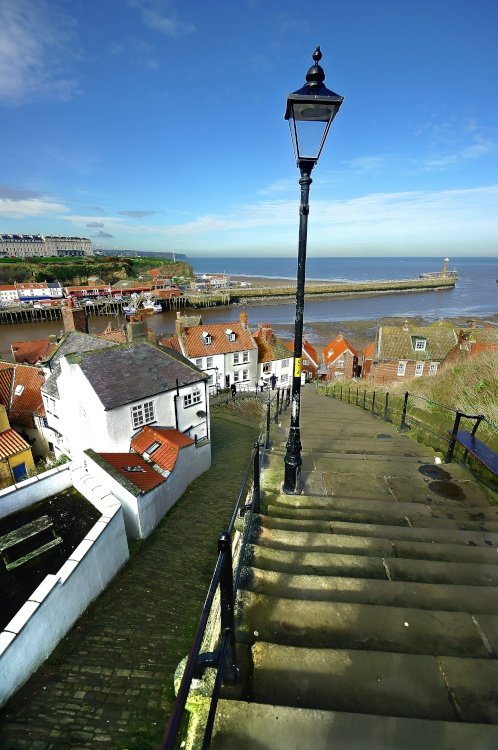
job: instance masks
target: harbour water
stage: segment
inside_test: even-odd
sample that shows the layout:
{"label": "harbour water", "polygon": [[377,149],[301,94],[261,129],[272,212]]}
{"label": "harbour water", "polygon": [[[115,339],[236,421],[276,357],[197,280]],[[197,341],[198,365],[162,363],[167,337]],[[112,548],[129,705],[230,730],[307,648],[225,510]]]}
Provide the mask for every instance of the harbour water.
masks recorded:
{"label": "harbour water", "polygon": [[[337,323],[354,320],[374,320],[387,317],[407,318],[420,316],[428,321],[451,317],[485,318],[498,314],[498,258],[465,258],[451,259],[448,268],[459,272],[455,288],[436,291],[308,301],[305,306],[305,327],[320,323]],[[438,271],[442,269],[442,258],[309,258],[307,262],[307,278],[346,281],[415,278],[422,273]],[[289,279],[295,279],[296,261],[290,258],[239,258],[188,258],[196,273],[226,273],[232,276],[247,276]],[[0,326],[0,355],[11,360],[10,344],[14,341],[26,341],[60,333],[61,320],[46,323],[11,326]],[[284,303],[256,306],[249,311],[250,326],[255,328],[258,322],[268,322],[280,328],[283,335],[292,336],[292,326],[294,319],[294,302],[288,301]],[[201,314],[204,322],[230,322],[238,319],[241,306],[211,308],[194,313]],[[149,325],[156,332],[163,335],[173,332],[176,313],[168,312],[150,316]],[[90,333],[102,332],[110,321],[117,324],[124,321],[119,318],[96,317],[89,320]]]}

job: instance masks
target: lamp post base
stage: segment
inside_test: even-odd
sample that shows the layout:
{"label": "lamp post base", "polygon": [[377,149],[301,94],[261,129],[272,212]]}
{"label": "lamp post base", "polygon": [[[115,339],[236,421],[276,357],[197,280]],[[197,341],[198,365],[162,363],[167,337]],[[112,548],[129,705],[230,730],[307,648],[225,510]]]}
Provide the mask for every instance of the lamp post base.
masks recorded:
{"label": "lamp post base", "polygon": [[287,444],[287,449],[284,461],[284,473],[283,492],[286,494],[302,494],[301,469],[302,465],[300,433],[299,428],[293,428],[291,427]]}

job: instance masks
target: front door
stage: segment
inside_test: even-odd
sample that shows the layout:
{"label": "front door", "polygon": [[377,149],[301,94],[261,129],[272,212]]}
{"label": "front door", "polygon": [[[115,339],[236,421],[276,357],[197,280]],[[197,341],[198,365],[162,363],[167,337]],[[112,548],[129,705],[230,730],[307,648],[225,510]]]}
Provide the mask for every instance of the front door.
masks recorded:
{"label": "front door", "polygon": [[11,468],[14,477],[14,481],[17,482],[21,481],[26,478],[27,474],[26,465],[23,463]]}

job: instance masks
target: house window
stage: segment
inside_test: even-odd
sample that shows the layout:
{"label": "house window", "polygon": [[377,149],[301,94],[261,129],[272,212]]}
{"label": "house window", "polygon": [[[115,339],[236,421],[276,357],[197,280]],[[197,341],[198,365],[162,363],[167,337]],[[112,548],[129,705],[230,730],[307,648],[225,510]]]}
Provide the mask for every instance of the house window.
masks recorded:
{"label": "house window", "polygon": [[416,339],[415,342],[415,350],[418,351],[425,351],[426,347],[426,340],[422,339]]}
{"label": "house window", "polygon": [[263,372],[264,374],[268,374],[271,373],[271,363],[264,363],[263,366]]}
{"label": "house window", "polygon": [[210,356],[206,358],[206,369],[209,369],[213,367],[213,358],[214,357]]}
{"label": "house window", "polygon": [[337,359],[335,364],[338,369],[340,369],[344,368],[344,358],[339,358],[341,359]]}
{"label": "house window", "polygon": [[433,362],[430,364],[429,371],[429,375],[434,375],[437,373],[438,367],[438,363]]}
{"label": "house window", "polygon": [[283,368],[287,368],[289,365],[289,359],[284,359],[283,361],[282,359],[281,367]]}
{"label": "house window", "polygon": [[241,353],[237,352],[233,354],[233,364],[239,364],[240,360],[240,354]]}
{"label": "house window", "polygon": [[401,360],[398,364],[397,371],[397,375],[399,376],[403,376],[405,375],[406,367],[406,362],[401,362]]}
{"label": "house window", "polygon": [[200,391],[196,390],[191,393],[185,394],[183,398],[184,407],[188,407],[200,403],[201,399],[201,395]]}
{"label": "house window", "polygon": [[424,364],[423,362],[418,362],[417,364],[416,362],[415,372],[415,376],[423,376]]}
{"label": "house window", "polygon": [[307,359],[303,359],[302,361],[302,365],[305,366],[309,365],[309,360]]}
{"label": "house window", "polygon": [[136,405],[131,408],[131,412],[133,428],[136,429],[155,420],[154,401],[149,401],[138,405]]}
{"label": "house window", "polygon": [[202,369],[202,362],[203,362],[202,358],[198,358],[195,360],[195,364],[198,368]]}
{"label": "house window", "polygon": [[244,351],[242,354],[242,359],[243,363],[248,363],[249,361],[249,353],[248,351]]}
{"label": "house window", "polygon": [[234,332],[230,329],[227,329],[226,331],[226,335],[229,342],[234,342],[236,337]]}
{"label": "house window", "polygon": [[212,338],[210,333],[206,331],[203,331],[202,334],[203,343],[206,345],[210,345],[212,342]]}
{"label": "house window", "polygon": [[248,370],[246,369],[245,368],[242,372],[242,380],[248,380]]}
{"label": "house window", "polygon": [[150,455],[160,447],[161,443],[157,441],[155,441],[150,445],[148,446],[144,452],[145,453],[149,455]]}
{"label": "house window", "polygon": [[240,375],[239,371],[234,371],[233,377],[233,381],[238,383]]}
{"label": "house window", "polygon": [[288,380],[288,374],[282,374],[280,378],[280,379],[282,383],[286,383]]}

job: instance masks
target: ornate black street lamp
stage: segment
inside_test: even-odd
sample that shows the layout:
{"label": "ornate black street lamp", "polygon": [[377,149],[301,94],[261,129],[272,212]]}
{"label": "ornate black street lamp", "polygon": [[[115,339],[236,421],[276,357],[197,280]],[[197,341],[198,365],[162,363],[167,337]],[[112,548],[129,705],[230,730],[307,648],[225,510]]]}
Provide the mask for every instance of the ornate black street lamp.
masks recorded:
{"label": "ornate black street lamp", "polygon": [[319,158],[333,120],[343,101],[343,97],[330,90],[324,85],[325,73],[319,64],[322,54],[318,46],[313,55],[314,64],[306,73],[306,84],[294,93],[288,95],[285,118],[289,123],[296,161],[301,175],[299,182],[301,191],[297,278],[294,343],[294,365],[293,369],[290,428],[286,449],[283,491],[288,494],[296,494],[301,492],[301,468],[302,464],[299,415],[300,417],[300,406],[302,347],[307,230],[309,207],[309,192],[312,181],[310,175]]}

